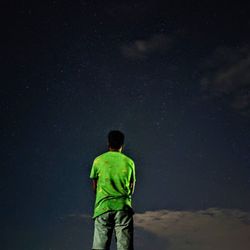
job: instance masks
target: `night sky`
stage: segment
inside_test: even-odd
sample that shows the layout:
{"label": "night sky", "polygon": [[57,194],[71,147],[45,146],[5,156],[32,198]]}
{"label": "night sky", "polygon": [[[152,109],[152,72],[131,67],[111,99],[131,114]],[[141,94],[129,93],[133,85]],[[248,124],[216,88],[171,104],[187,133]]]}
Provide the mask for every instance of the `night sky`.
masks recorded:
{"label": "night sky", "polygon": [[135,249],[140,250],[166,249],[171,250],[248,250],[250,246],[250,10],[246,3],[221,1],[214,4],[210,1],[161,1],[145,0],[123,1],[46,0],[42,1],[20,1],[1,4],[1,81],[0,94],[1,128],[0,132],[1,148],[1,172],[0,191],[1,250],[86,250],[91,248],[93,225],[92,219],[94,196],[89,178],[90,169],[94,158],[107,150],[107,134],[112,129],[118,129],[126,133],[124,153],[134,159],[137,172],[137,182],[133,202],[135,213]]}

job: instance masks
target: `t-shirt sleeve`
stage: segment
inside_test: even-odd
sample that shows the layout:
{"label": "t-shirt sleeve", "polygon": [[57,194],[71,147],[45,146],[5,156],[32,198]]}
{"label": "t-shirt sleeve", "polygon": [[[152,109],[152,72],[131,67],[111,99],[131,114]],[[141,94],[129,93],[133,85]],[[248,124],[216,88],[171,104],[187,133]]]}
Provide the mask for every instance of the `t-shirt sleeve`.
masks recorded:
{"label": "t-shirt sleeve", "polygon": [[93,160],[95,161],[93,162],[90,174],[90,178],[93,179],[97,179],[98,178],[97,169],[97,160]]}

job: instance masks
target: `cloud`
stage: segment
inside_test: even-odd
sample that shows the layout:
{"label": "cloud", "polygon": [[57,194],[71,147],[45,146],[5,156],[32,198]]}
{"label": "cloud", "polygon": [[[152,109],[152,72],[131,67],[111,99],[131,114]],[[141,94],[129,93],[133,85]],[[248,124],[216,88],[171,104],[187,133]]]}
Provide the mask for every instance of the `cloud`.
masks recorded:
{"label": "cloud", "polygon": [[136,40],[132,42],[129,44],[123,45],[121,48],[122,55],[127,58],[135,60],[141,59],[145,59],[150,55],[154,53],[160,53],[165,51],[171,47],[172,41],[173,39],[162,34],[156,34],[146,39],[142,39]]}
{"label": "cloud", "polygon": [[250,48],[248,47],[234,49],[230,48],[220,48],[216,50],[214,54],[210,57],[205,66],[205,74],[201,81],[202,90],[203,90],[207,97],[219,98],[223,98],[227,100],[231,107],[243,114],[250,115]]}
{"label": "cloud", "polygon": [[[195,211],[178,211],[168,210],[148,211],[144,213],[137,213],[134,215],[135,227],[135,237],[134,241],[135,249],[140,250],[169,249],[167,250],[246,250],[250,249],[250,212],[244,212],[240,210],[210,208],[210,209]],[[41,228],[37,225],[29,226],[22,228],[17,227],[13,228],[9,226],[5,234],[6,245],[5,249],[40,249],[67,250],[71,249],[78,250],[91,248],[94,223],[89,214],[72,213],[61,217],[57,222],[45,226],[45,223]],[[115,242],[112,242],[111,249],[115,249]]]}
{"label": "cloud", "polygon": [[222,209],[210,208],[210,209],[198,211],[171,211],[167,210],[149,211],[134,216],[135,222],[135,226],[153,234],[162,240],[164,239],[166,243],[162,243],[162,249],[175,250],[237,250],[246,250],[250,248],[250,213],[237,210]]}

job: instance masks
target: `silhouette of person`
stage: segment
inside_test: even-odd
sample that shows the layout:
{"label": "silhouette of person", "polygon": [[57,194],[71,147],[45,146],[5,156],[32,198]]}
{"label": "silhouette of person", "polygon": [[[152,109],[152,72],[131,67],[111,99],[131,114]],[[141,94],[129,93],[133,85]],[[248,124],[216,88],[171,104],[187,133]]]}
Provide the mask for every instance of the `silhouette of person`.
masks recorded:
{"label": "silhouette of person", "polygon": [[93,219],[94,219],[94,233],[92,250],[93,249],[105,250],[110,248],[113,230],[115,233],[115,238],[117,246],[117,250],[133,250],[133,211],[131,202],[131,198],[134,191],[136,178],[135,171],[135,165],[133,160],[124,154],[122,152],[124,145],[124,135],[121,131],[113,130],[108,133],[108,151],[96,157],[93,163],[90,175],[94,191],[96,195]]}

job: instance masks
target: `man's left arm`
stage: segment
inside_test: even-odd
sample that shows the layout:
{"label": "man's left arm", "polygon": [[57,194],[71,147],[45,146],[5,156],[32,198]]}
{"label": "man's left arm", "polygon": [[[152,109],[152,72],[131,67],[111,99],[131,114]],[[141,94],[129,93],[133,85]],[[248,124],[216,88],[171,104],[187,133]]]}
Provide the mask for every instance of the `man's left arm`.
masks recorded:
{"label": "man's left arm", "polygon": [[95,159],[92,166],[91,170],[90,177],[92,180],[92,187],[94,191],[95,195],[96,194],[97,186],[98,175],[97,170],[97,160]]}
{"label": "man's left arm", "polygon": [[97,187],[97,183],[98,179],[92,179],[92,188],[93,188],[95,195],[96,193]]}

